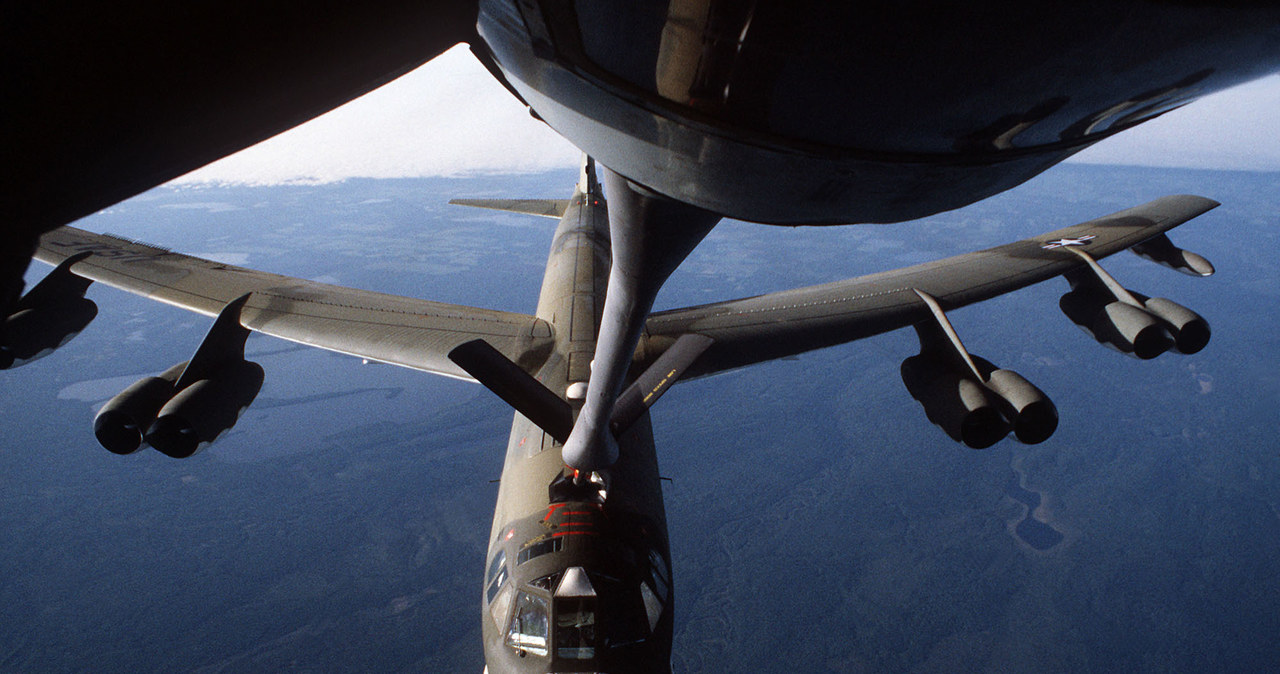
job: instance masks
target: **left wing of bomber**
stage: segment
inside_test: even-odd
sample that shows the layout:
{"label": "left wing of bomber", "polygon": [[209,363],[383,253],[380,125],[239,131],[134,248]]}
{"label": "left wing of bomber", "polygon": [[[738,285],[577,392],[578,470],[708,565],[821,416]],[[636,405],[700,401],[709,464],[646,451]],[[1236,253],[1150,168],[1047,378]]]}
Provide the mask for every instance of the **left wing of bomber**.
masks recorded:
{"label": "left wing of bomber", "polygon": [[68,270],[77,276],[210,316],[218,315],[232,300],[249,295],[240,311],[240,323],[247,329],[307,345],[428,372],[466,379],[471,377],[446,357],[449,351],[463,343],[481,337],[514,361],[551,343],[551,328],[546,322],[528,315],[408,298],[309,281],[215,262],[104,234],[98,234],[64,226],[42,236],[35,258],[53,266],[86,252]]}
{"label": "left wing of bomber", "polygon": [[105,447],[121,454],[135,451],[145,442],[174,457],[188,456],[229,430],[262,385],[262,369],[244,360],[243,345],[250,330],[307,345],[428,372],[465,379],[472,378],[447,356],[460,345],[480,338],[517,365],[548,354],[552,343],[551,325],[532,316],[356,290],[219,263],[104,234],[63,227],[42,236],[35,258],[55,266],[55,271],[18,302],[15,312],[0,325],[0,368],[18,365],[52,351],[84,328],[97,310],[83,294],[92,280],[218,319],[193,358],[154,377],[144,378],[107,403],[95,420],[95,434]]}
{"label": "left wing of bomber", "polygon": [[954,438],[975,447],[987,447],[1012,430],[1024,443],[1045,440],[1056,426],[1057,414],[1042,393],[1019,376],[966,352],[944,312],[1001,295],[1058,276],[1065,276],[1071,287],[1059,303],[1064,314],[1102,343],[1139,358],[1151,358],[1167,350],[1193,354],[1209,341],[1208,325],[1200,316],[1164,298],[1153,298],[1125,289],[1098,265],[1097,260],[1124,249],[1197,277],[1214,273],[1206,259],[1172,245],[1165,232],[1219,205],[1203,197],[1183,195],[1166,197],[1098,219],[1014,243],[933,262],[852,279],[747,298],[655,313],[649,317],[637,355],[637,366],[645,369],[683,335],[700,335],[713,341],[683,372],[696,377],[839,344],[913,325],[920,339],[922,353],[903,362],[903,381],[932,419]]}

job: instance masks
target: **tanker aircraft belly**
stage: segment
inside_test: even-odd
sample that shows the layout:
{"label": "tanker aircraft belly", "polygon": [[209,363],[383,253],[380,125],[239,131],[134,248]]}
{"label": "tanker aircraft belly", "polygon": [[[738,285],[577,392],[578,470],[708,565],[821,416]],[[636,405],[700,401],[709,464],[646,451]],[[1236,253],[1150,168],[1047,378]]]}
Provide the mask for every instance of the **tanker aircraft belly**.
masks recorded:
{"label": "tanker aircraft belly", "polygon": [[820,285],[650,314],[646,306],[616,394],[606,398],[605,430],[615,454],[587,453],[594,466],[574,465],[565,445],[581,427],[602,336],[617,328],[604,323],[619,256],[607,203],[592,160],[585,157],[579,182],[569,200],[467,200],[463,204],[559,218],[534,316],[355,290],[217,263],[129,240],[63,226],[40,239],[36,258],[57,268],[17,304],[26,341],[7,348],[8,366],[41,356],[76,334],[97,311],[82,295],[92,280],[217,318],[193,358],[133,385],[105,405],[93,424],[97,439],[111,452],[130,453],[148,445],[173,457],[190,456],[230,429],[262,384],[262,368],[243,359],[244,336],[251,330],[338,352],[481,383],[516,409],[489,538],[481,598],[484,649],[488,672],[578,671],[669,672],[672,636],[672,565],[656,454],[649,419],[649,408],[681,377],[706,375],[913,326],[922,350],[902,364],[903,382],[933,422],[958,442],[980,449],[1011,435],[1025,444],[1043,441],[1057,428],[1057,409],[1032,383],[966,350],[945,312],[1062,275],[1070,283],[1061,305],[1068,317],[1106,345],[1142,359],[1167,351],[1196,352],[1209,340],[1208,326],[1201,317],[1171,301],[1128,291],[1098,265],[1098,260],[1125,249],[1192,275],[1207,276],[1214,270],[1206,260],[1171,243],[1166,232],[1218,205],[1200,196],[1173,196],[1018,242],[911,267]]}

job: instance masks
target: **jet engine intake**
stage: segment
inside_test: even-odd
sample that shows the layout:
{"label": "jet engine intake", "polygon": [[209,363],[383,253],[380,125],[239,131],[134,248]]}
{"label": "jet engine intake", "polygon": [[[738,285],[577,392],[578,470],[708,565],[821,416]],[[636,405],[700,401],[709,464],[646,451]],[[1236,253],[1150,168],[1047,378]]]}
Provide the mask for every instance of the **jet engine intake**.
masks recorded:
{"label": "jet engine intake", "polygon": [[1137,293],[1133,293],[1138,300],[1142,302],[1147,311],[1162,321],[1173,339],[1173,349],[1182,354],[1194,354],[1203,349],[1210,340],[1211,330],[1206,320],[1196,313],[1185,307],[1165,298],[1150,298]]}
{"label": "jet engine intake", "polygon": [[1077,288],[1063,295],[1060,301],[1060,308],[1067,317],[1100,342],[1127,354],[1143,359],[1151,359],[1170,349],[1183,354],[1194,354],[1203,349],[1210,340],[1211,330],[1206,320],[1196,313],[1170,300],[1163,298],[1151,298],[1133,291],[1127,291],[1141,306],[1115,299],[1106,293],[1084,288]]}
{"label": "jet engine intake", "polygon": [[1175,341],[1165,323],[1146,309],[1118,300],[1106,293],[1080,288],[1068,292],[1061,297],[1059,304],[1062,311],[1069,319],[1098,341],[1121,352],[1144,360],[1154,358],[1174,346]]}
{"label": "jet engine intake", "polygon": [[243,412],[257,396],[265,379],[262,366],[244,359],[244,344],[250,332],[239,323],[240,311],[249,297],[247,293],[224,306],[204,340],[190,360],[175,365],[159,375],[141,379],[110,400],[93,421],[95,436],[106,449],[118,454],[130,454],[147,444],[172,458],[187,458],[214,441],[234,426]]}
{"label": "jet engine intake", "polygon": [[951,437],[974,449],[981,449],[989,447],[1005,437],[1011,429],[1011,425],[1000,411],[1000,403],[996,394],[974,378],[966,376],[944,358],[929,354],[921,354],[905,359],[901,366],[902,379],[912,397],[922,404],[930,421],[941,428]]}
{"label": "jet engine intake", "polygon": [[985,385],[998,396],[1003,406],[1002,413],[1010,421],[1016,438],[1024,444],[1037,444],[1046,440],[1055,432],[1058,424],[1058,415],[1056,407],[1044,393],[1019,374],[1011,370],[999,369],[981,357],[971,356],[979,370],[986,378]]}
{"label": "jet engine intake", "polygon": [[150,427],[145,436],[146,442],[159,451],[174,458],[187,458],[216,440],[233,427],[241,415],[257,396],[264,381],[264,371],[260,365],[249,360],[227,365],[214,375],[194,382],[180,391],[159,410],[156,420]]}
{"label": "jet engine intake", "polygon": [[108,401],[94,418],[94,435],[103,447],[116,454],[130,454],[145,446],[144,432],[155,422],[161,408],[177,393],[176,382],[189,362],[185,361],[175,365],[157,376],[142,378]]}
{"label": "jet engine intake", "polygon": [[956,440],[976,449],[989,447],[1003,438],[1012,430],[1019,441],[1028,444],[1043,442],[1056,430],[1058,419],[1056,408],[1043,392],[1015,372],[999,369],[990,362],[967,351],[936,298],[918,288],[913,290],[928,309],[932,319],[914,324],[921,347],[920,354],[908,358],[901,364],[901,376],[909,392],[924,408],[929,419]]}
{"label": "jet engine intake", "polygon": [[1037,444],[1049,438],[1058,426],[1058,415],[1055,406],[1044,393],[1016,372],[997,368],[990,362],[977,356],[970,356],[983,378],[974,377],[972,372],[940,354],[924,353],[905,359],[901,367],[902,378],[910,394],[923,406],[930,421],[944,430],[951,437],[974,449],[987,448],[1004,438],[1011,430],[1023,444]]}

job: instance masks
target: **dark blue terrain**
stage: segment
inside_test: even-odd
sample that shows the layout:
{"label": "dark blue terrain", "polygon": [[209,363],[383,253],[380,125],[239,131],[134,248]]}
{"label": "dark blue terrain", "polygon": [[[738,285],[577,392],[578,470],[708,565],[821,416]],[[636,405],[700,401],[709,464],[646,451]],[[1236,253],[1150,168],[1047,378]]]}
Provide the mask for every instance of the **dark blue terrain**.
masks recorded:
{"label": "dark blue terrain", "polygon": [[[917,350],[909,330],[675,387],[652,415],[666,487],[676,579],[675,669],[679,672],[1058,672],[1275,671],[1280,668],[1280,272],[1277,268],[1280,174],[1064,166],[978,205],[906,225],[786,229],[727,222],[714,232],[672,280],[659,303],[667,308],[850,277],[1004,243],[1174,193],[1201,193],[1225,204],[1174,232],[1173,239],[1216,263],[1218,275],[1195,280],[1125,254],[1104,265],[1130,288],[1187,304],[1209,318],[1215,337],[1203,353],[1138,362],[1094,343],[1057,311],[1061,279],[955,313],[951,318],[971,351],[1023,374],[1056,400],[1062,424],[1052,439],[1032,448],[1007,440],[986,451],[966,450],[929,424],[898,378],[899,363]],[[511,413],[487,391],[472,385],[253,336],[247,348],[268,373],[263,393],[230,435],[192,460],[176,461],[151,451],[119,458],[98,447],[90,432],[94,408],[130,382],[191,356],[211,320],[95,285],[101,316],[82,335],[53,356],[0,376],[0,671],[414,671],[478,673],[482,559]],[[323,186],[160,188],[77,224],[255,268],[393,293],[532,312],[554,221],[447,206],[449,197],[565,197],[577,176],[566,171],[533,176],[351,181]]]}

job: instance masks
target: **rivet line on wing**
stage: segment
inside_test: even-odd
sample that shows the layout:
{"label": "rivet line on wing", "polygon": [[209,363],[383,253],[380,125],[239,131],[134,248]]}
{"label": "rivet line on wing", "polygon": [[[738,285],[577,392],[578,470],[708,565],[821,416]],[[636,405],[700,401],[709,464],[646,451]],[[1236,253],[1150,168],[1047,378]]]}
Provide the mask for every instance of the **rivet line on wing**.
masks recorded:
{"label": "rivet line on wing", "polygon": [[[839,297],[824,300],[758,308],[742,310],[727,310],[700,317],[704,318],[761,313],[841,303],[873,298],[911,290],[908,286],[870,293]],[[664,321],[673,321],[678,319],[670,316],[652,318],[654,323],[660,323]]]}
{"label": "rivet line on wing", "polygon": [[311,298],[305,298],[260,290],[253,293],[260,296],[287,300],[293,302],[307,303],[333,307],[412,316],[424,316],[504,324],[509,322],[500,319],[455,313],[434,312],[428,313],[422,313],[386,307],[375,307],[329,301]]}

